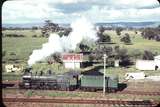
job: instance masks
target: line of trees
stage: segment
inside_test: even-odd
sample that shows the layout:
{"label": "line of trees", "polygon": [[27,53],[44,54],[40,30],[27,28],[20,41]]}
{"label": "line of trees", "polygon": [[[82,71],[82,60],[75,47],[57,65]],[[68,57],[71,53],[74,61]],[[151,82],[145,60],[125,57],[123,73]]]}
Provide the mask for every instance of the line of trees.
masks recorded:
{"label": "line of trees", "polygon": [[142,33],[142,37],[149,40],[153,40],[160,41],[160,24],[158,27],[154,28],[147,28],[143,29]]}

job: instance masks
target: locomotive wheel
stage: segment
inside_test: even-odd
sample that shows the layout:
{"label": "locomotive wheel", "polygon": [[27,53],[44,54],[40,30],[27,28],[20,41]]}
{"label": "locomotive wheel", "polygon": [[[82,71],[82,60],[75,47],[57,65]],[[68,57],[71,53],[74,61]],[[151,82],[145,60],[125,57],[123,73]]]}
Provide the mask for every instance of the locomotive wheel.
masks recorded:
{"label": "locomotive wheel", "polygon": [[72,85],[70,88],[69,86],[69,91],[73,91],[74,89]]}
{"label": "locomotive wheel", "polygon": [[90,88],[90,91],[93,92],[96,90],[94,88]]}

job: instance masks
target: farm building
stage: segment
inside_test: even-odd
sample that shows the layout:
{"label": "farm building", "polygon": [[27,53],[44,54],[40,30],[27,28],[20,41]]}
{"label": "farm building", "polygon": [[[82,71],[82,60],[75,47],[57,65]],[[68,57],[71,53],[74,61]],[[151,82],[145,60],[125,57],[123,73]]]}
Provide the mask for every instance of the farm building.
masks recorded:
{"label": "farm building", "polygon": [[69,68],[73,69],[80,68],[81,63],[83,59],[83,54],[77,54],[71,53],[67,53],[62,55],[62,60],[64,64],[65,68]]}
{"label": "farm building", "polygon": [[155,64],[154,60],[137,60],[136,63],[136,69],[141,70],[155,70]]}
{"label": "farm building", "polygon": [[137,60],[136,63],[136,69],[141,70],[159,70],[160,68],[160,55],[157,56],[156,57],[155,55],[154,60]]}

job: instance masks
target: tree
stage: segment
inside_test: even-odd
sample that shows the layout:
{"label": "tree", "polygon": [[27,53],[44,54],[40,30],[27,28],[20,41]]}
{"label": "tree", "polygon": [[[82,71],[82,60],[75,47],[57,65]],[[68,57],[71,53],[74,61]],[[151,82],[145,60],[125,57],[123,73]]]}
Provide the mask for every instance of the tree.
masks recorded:
{"label": "tree", "polygon": [[33,30],[37,30],[39,28],[37,26],[33,26],[32,29]]}
{"label": "tree", "polygon": [[58,34],[60,37],[64,36],[68,36],[69,34],[72,30],[71,28],[64,28],[62,32],[61,30]]}
{"label": "tree", "polygon": [[111,41],[111,37],[107,34],[104,35],[105,28],[102,26],[101,27],[100,25],[99,30],[97,33],[99,40],[98,38],[98,42],[110,42]]}
{"label": "tree", "polygon": [[96,46],[96,42],[92,39],[87,39],[89,38],[85,39],[87,38],[83,39],[82,40],[78,45],[77,44],[76,51],[84,51],[82,52],[86,51],[90,51],[94,50]]}
{"label": "tree", "polygon": [[124,66],[128,66],[128,65],[132,64],[130,57],[128,54],[128,53],[127,49],[123,48],[121,50],[118,46],[114,49],[116,49],[115,52],[116,52],[115,59],[119,59],[120,61],[120,65]]}
{"label": "tree", "polygon": [[123,28],[121,27],[117,27],[116,30],[117,35],[121,35],[121,33],[123,30]]}
{"label": "tree", "polygon": [[147,39],[152,40],[160,41],[160,26],[159,26],[155,28],[147,28],[143,29],[141,34],[143,38]]}
{"label": "tree", "polygon": [[121,41],[125,43],[126,44],[130,44],[131,42],[131,41],[130,37],[128,33],[125,33],[125,36],[121,38]]}
{"label": "tree", "polygon": [[97,33],[98,37],[99,37],[98,42],[111,42],[111,37],[107,34],[104,35],[103,33]]}
{"label": "tree", "polygon": [[145,50],[143,54],[143,59],[146,60],[154,60],[154,55],[151,51]]}
{"label": "tree", "polygon": [[88,57],[89,61],[89,62],[93,62],[94,58],[95,60],[95,56],[92,52],[91,55],[90,53]]}
{"label": "tree", "polygon": [[94,52],[95,52],[96,56],[95,54],[95,58],[96,60],[103,59],[103,55],[105,54],[109,57],[111,55],[113,51],[112,47],[108,46],[109,47],[105,46],[101,46],[100,48],[100,46],[96,48]]}
{"label": "tree", "polygon": [[51,32],[55,32],[59,31],[59,25],[54,23],[53,24],[51,20],[45,20],[45,23],[42,29],[42,35],[46,37],[48,37]]}
{"label": "tree", "polygon": [[106,30],[105,29],[102,25],[99,27],[99,32],[102,33]]}
{"label": "tree", "polygon": [[107,42],[111,42],[111,38],[110,35],[106,34],[104,40],[102,41]]}
{"label": "tree", "polygon": [[53,61],[58,63],[62,63],[61,56],[61,54],[57,52],[55,52],[55,53],[47,57],[46,59],[49,64],[52,64],[53,62]]}
{"label": "tree", "polygon": [[156,36],[155,39],[156,41],[160,41],[160,34]]}
{"label": "tree", "polygon": [[79,47],[82,52],[87,51],[89,51],[90,47],[82,43],[81,44],[80,42]]}
{"label": "tree", "polygon": [[148,28],[147,28],[143,30],[142,33],[142,37],[146,39],[149,39],[150,40],[154,38],[155,34],[153,30],[154,29]]}

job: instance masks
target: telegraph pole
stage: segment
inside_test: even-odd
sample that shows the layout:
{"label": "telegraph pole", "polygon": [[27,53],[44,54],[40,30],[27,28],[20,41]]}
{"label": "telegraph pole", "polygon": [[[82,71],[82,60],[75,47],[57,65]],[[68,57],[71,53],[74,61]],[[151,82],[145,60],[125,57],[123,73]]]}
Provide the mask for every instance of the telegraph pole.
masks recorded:
{"label": "telegraph pole", "polygon": [[103,80],[103,93],[105,96],[105,90],[106,92],[105,87],[105,77],[106,65],[106,59],[107,57],[105,53],[103,57],[104,59],[104,67]]}

